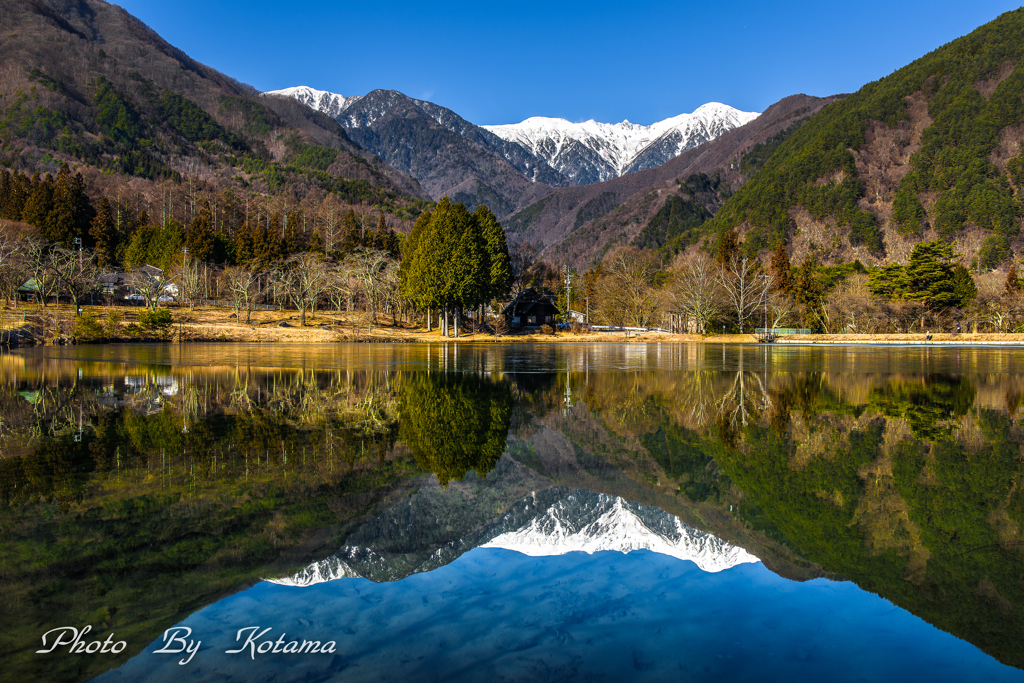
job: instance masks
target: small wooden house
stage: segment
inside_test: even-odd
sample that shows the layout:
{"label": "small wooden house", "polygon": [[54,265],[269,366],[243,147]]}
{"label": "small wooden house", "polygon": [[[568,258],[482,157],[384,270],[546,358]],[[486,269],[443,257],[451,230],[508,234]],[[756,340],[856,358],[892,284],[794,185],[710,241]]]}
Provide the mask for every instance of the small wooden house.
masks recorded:
{"label": "small wooden house", "polygon": [[533,288],[529,288],[520,293],[503,311],[502,315],[506,318],[511,328],[538,327],[545,324],[553,325],[559,313],[553,296],[539,292]]}

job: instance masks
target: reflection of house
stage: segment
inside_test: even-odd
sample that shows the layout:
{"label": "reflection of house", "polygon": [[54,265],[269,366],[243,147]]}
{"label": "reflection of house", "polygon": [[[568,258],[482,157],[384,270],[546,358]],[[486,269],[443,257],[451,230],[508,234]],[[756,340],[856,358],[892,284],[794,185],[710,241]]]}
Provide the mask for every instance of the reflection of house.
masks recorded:
{"label": "reflection of house", "polygon": [[513,328],[522,327],[539,326],[545,324],[553,324],[558,313],[553,296],[539,292],[533,288],[529,288],[520,293],[504,310],[502,314]]}
{"label": "reflection of house", "polygon": [[154,376],[156,377],[126,375],[124,379],[125,383],[125,394],[136,394],[141,393],[154,386],[158,389],[160,393],[166,396],[174,396],[178,394],[179,386],[175,378],[171,376]]}

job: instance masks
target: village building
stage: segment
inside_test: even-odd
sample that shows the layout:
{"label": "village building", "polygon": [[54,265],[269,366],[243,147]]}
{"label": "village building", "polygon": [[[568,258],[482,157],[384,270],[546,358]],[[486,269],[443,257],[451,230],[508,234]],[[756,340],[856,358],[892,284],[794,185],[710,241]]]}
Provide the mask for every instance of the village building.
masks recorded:
{"label": "village building", "polygon": [[502,313],[511,328],[538,327],[545,324],[553,325],[559,313],[554,298],[550,295],[539,292],[533,288],[528,288],[522,292],[504,309]]}

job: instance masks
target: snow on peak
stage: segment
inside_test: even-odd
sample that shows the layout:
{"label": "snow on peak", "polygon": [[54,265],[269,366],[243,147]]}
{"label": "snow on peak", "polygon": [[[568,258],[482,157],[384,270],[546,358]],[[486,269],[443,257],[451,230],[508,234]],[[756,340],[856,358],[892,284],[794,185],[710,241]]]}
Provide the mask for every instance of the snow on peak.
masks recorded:
{"label": "snow on peak", "polygon": [[306,587],[341,578],[360,578],[360,574],[353,569],[335,554],[325,559],[311,564],[302,570],[290,576],[264,580],[280,585],[298,587]]}
{"label": "snow on peak", "polygon": [[717,572],[745,563],[757,563],[758,559],[743,549],[682,523],[677,517],[658,508],[626,501],[620,497],[577,489],[563,489],[558,498],[539,503],[536,493],[509,509],[501,519],[473,534],[452,541],[432,551],[431,557],[416,561],[409,560],[415,553],[393,553],[359,545],[345,545],[333,555],[289,576],[267,580],[280,585],[304,587],[342,578],[365,578],[389,581],[446,564],[473,547],[508,549],[530,556],[550,556],[579,551],[590,554],[601,551],[628,553],[635,550],[646,550],[693,562],[704,571]]}
{"label": "snow on peak", "polygon": [[669,136],[674,138],[669,145],[664,145],[662,155],[671,158],[692,147],[715,138],[733,128],[746,124],[761,114],[754,112],[743,112],[722,103],[710,102],[689,114],[685,113],[647,126],[631,123],[627,119],[617,124],[602,123],[591,120],[580,123],[573,123],[561,118],[531,117],[517,124],[481,126],[503,139],[523,145],[536,156],[546,159],[554,168],[571,176],[583,147],[596,155],[604,167],[599,172],[599,180],[606,180],[629,171],[632,163],[651,145]]}
{"label": "snow on peak", "polygon": [[678,518],[659,510],[655,514],[654,524],[644,521],[636,510],[642,508],[648,511],[657,509],[632,504],[627,505],[622,498],[601,494],[602,514],[584,526],[576,528],[564,502],[560,501],[518,530],[501,534],[480,547],[512,550],[531,556],[561,555],[569,552],[580,551],[590,554],[600,551],[614,551],[625,553],[643,549],[693,562],[706,572],[718,572],[743,563],[755,563],[760,561],[745,550],[683,524]]}
{"label": "snow on peak", "polygon": [[335,118],[347,107],[361,99],[361,96],[346,97],[339,94],[319,90],[305,86],[297,86],[263,93],[267,95],[274,95],[294,98],[313,109]]}

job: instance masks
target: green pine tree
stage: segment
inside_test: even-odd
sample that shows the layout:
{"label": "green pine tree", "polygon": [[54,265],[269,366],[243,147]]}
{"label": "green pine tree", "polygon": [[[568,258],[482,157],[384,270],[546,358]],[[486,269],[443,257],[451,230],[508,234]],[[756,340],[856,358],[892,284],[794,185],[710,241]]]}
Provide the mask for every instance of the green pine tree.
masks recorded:
{"label": "green pine tree", "polygon": [[953,275],[953,248],[951,244],[940,239],[915,245],[905,270],[906,278],[906,300],[922,302],[931,309],[948,308],[957,304],[957,298],[954,290]]}
{"label": "green pine tree", "polygon": [[483,300],[478,303],[486,303],[492,300],[504,300],[509,296],[513,282],[513,276],[511,262],[505,232],[495,216],[486,206],[482,204],[474,213],[474,218],[480,225],[489,261],[489,280]]}
{"label": "green pine tree", "polygon": [[776,290],[786,295],[793,295],[794,281],[790,259],[784,241],[780,241],[773,255],[771,262],[771,269],[775,279],[775,286]]}
{"label": "green pine tree", "polygon": [[94,242],[98,265],[102,268],[110,268],[116,263],[119,244],[119,236],[112,215],[109,202],[105,196],[100,201],[90,229],[90,235]]}
{"label": "green pine tree", "polygon": [[969,270],[958,264],[954,267],[952,277],[953,285],[953,289],[956,300],[955,306],[962,308],[966,307],[977,297],[978,289],[973,277]]}
{"label": "green pine tree", "polygon": [[728,263],[738,256],[740,251],[740,244],[736,229],[729,228],[722,236],[719,242],[716,254],[716,260],[721,264]]}
{"label": "green pine tree", "polygon": [[39,174],[34,174],[31,180],[31,192],[24,204],[20,220],[38,228],[43,236],[50,241],[56,240],[50,229],[50,218],[53,211],[53,199],[54,185],[49,173],[44,179],[40,179]]}
{"label": "green pine tree", "polygon": [[208,201],[204,199],[197,214],[194,216],[185,233],[184,244],[191,258],[201,261],[207,261],[212,257],[215,246],[215,237],[212,222],[212,212]]}

